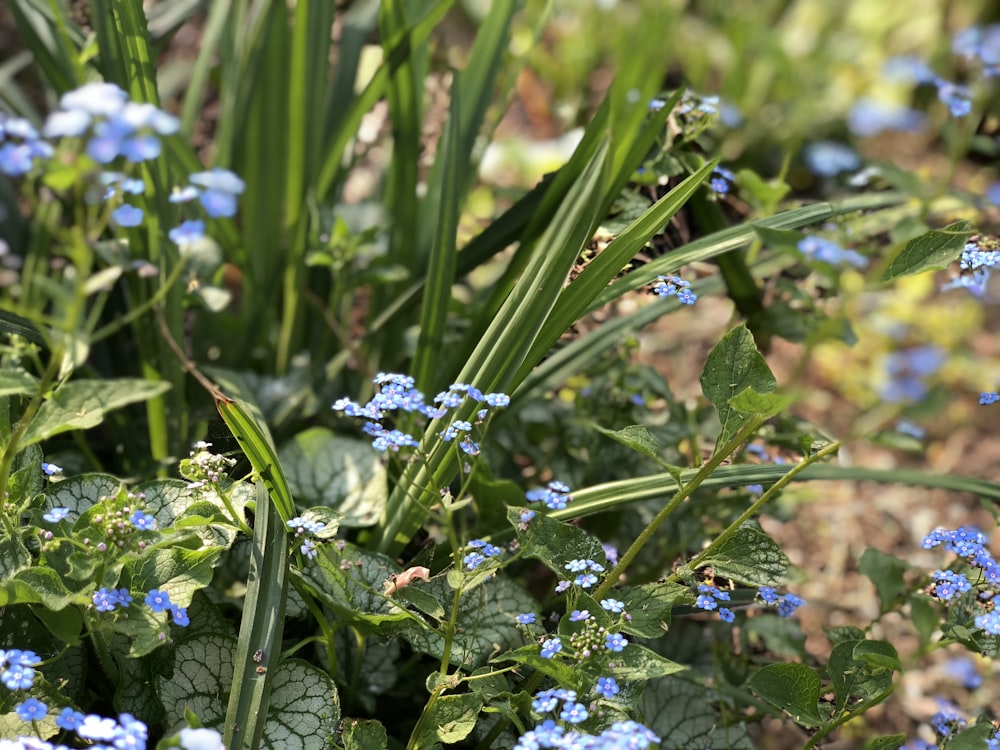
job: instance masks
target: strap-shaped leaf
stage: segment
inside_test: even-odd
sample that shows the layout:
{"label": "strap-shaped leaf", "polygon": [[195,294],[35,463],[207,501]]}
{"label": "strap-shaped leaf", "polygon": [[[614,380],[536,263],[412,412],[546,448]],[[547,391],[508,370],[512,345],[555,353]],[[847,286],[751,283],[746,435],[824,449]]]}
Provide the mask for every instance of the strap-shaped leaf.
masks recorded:
{"label": "strap-shaped leaf", "polygon": [[[267,669],[278,664],[282,639],[288,575],[287,529],[273,502],[268,502],[268,491],[263,482],[256,484],[257,504],[256,525],[251,556],[250,572],[243,609],[239,637],[233,665],[233,685],[226,714],[225,744],[229,748],[257,749],[264,733],[273,676]],[[234,734],[233,727],[240,727],[239,735]]]}
{"label": "strap-shaped leaf", "polygon": [[[295,515],[294,502],[281,466],[270,434],[263,422],[252,415],[249,405],[237,399],[217,398],[216,403],[217,409],[229,429],[236,439],[253,467],[267,487],[269,495],[283,521],[288,521]],[[263,510],[259,505],[256,511],[259,515]]]}

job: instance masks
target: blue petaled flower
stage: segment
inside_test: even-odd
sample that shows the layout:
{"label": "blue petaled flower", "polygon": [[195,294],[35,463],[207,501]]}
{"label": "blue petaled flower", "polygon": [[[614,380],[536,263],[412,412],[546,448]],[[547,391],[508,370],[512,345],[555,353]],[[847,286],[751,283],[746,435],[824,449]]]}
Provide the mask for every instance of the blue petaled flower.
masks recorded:
{"label": "blue petaled flower", "polygon": [[588,610],[573,610],[570,615],[569,620],[573,622],[584,621],[590,619],[590,614]]}
{"label": "blue petaled flower", "polygon": [[725,194],[729,192],[731,185],[735,183],[735,176],[732,171],[720,166],[716,166],[712,171],[709,182],[711,189],[716,193],[721,194]]}
{"label": "blue petaled flower", "polygon": [[971,589],[972,585],[964,575],[950,570],[937,570],[933,575],[935,597],[947,602],[959,594]]}
{"label": "blue petaled flower", "polygon": [[20,718],[25,721],[34,721],[43,718],[47,715],[48,709],[47,705],[37,699],[32,697],[27,699],[15,707],[15,711]]}
{"label": "blue petaled flower", "polygon": [[583,588],[589,588],[598,582],[597,576],[592,573],[579,574],[574,580],[573,583]]}
{"label": "blue petaled flower", "polygon": [[990,405],[999,401],[1000,401],[1000,395],[996,392],[984,392],[980,394],[979,403],[981,405]]}
{"label": "blue petaled flower", "polygon": [[786,593],[779,601],[777,607],[778,613],[780,617],[790,618],[798,608],[805,604],[805,600],[791,593]]}
{"label": "blue petaled flower", "polygon": [[113,611],[116,607],[119,601],[117,592],[109,589],[107,587],[103,587],[94,592],[92,599],[94,606],[98,612],[106,612]]}
{"label": "blue petaled flower", "polygon": [[600,601],[602,608],[609,612],[618,614],[624,611],[625,602],[611,598],[603,599]]}
{"label": "blue petaled flower", "polygon": [[35,674],[35,670],[30,666],[16,662],[10,661],[10,666],[0,674],[0,681],[10,690],[26,690],[31,688],[33,684]]}
{"label": "blue petaled flower", "polygon": [[557,636],[543,641],[540,654],[543,658],[552,658],[557,653],[562,650],[562,646],[561,639]]}
{"label": "blue petaled flower", "polygon": [[549,509],[556,510],[565,509],[570,501],[573,499],[568,486],[560,481],[554,480],[548,483],[546,487],[533,489],[525,493],[526,499],[530,502],[541,502],[546,505]]}
{"label": "blue petaled flower", "polygon": [[49,463],[43,462],[41,466],[42,470],[45,475],[50,477],[63,472],[63,468],[57,465]]}
{"label": "blue petaled flower", "polygon": [[605,645],[608,650],[614,652],[620,652],[627,646],[629,642],[623,635],[616,633],[608,633],[605,637]]}
{"label": "blue petaled flower", "polygon": [[111,212],[111,219],[114,224],[121,227],[136,227],[141,225],[143,220],[144,215],[142,209],[128,204],[123,204]]}
{"label": "blue petaled flower", "polygon": [[151,608],[154,612],[158,613],[170,608],[172,605],[168,592],[152,589],[146,596],[144,600],[145,604]]}
{"label": "blue petaled flower", "polygon": [[804,159],[808,167],[813,173],[822,177],[832,177],[843,172],[850,172],[859,168],[862,163],[860,156],[851,148],[843,144],[832,141],[819,141],[809,144],[804,151]]}
{"label": "blue petaled flower", "polygon": [[657,277],[657,281],[653,285],[652,291],[660,297],[676,296],[681,303],[687,305],[693,305],[697,300],[697,296],[688,289],[691,283],[676,276],[666,276],[662,275]]}
{"label": "blue petaled flower", "polygon": [[725,607],[719,608],[719,615],[721,620],[725,622],[732,623],[735,619],[735,613],[730,609]]}
{"label": "blue petaled flower", "polygon": [[74,730],[81,726],[85,718],[84,714],[69,707],[65,707],[55,719],[55,723],[61,728],[69,730]]}
{"label": "blue petaled flower", "polygon": [[189,617],[186,608],[171,604],[170,609],[171,616],[174,624],[181,627],[187,627],[190,623]]}
{"label": "blue petaled flower", "polygon": [[620,688],[614,677],[599,677],[597,681],[596,690],[603,698],[611,699],[616,695],[620,693]]}
{"label": "blue petaled flower", "polygon": [[517,615],[515,619],[518,624],[525,625],[532,624],[536,622],[536,615],[533,613],[522,613]]}
{"label": "blue petaled flower", "polygon": [[589,717],[589,713],[587,709],[583,704],[575,702],[566,702],[563,706],[562,710],[560,714],[560,719],[568,723],[573,724],[581,723]]}
{"label": "blue petaled flower", "polygon": [[982,678],[978,671],[974,662],[970,659],[966,657],[959,657],[948,660],[944,666],[945,674],[961,683],[964,688],[972,690],[979,687],[982,683]]}
{"label": "blue petaled flower", "polygon": [[310,539],[305,539],[300,548],[300,552],[309,559],[314,559],[317,555],[317,549],[315,543]]}
{"label": "blue petaled flower", "polygon": [[58,507],[51,509],[44,514],[43,515],[44,520],[53,523],[60,521],[68,516],[70,509],[63,507]]}
{"label": "blue petaled flower", "polygon": [[152,515],[139,510],[137,510],[132,513],[129,520],[135,528],[142,531],[155,529],[155,519]]}
{"label": "blue petaled flower", "polygon": [[169,231],[168,235],[171,241],[178,245],[184,245],[193,243],[204,238],[205,234],[205,225],[203,220],[188,220],[183,222],[177,227]]}
{"label": "blue petaled flower", "polygon": [[831,265],[838,266],[848,264],[858,268],[864,268],[867,264],[867,259],[855,250],[843,248],[835,242],[826,238],[810,235],[801,239],[797,245],[798,250],[808,258]]}

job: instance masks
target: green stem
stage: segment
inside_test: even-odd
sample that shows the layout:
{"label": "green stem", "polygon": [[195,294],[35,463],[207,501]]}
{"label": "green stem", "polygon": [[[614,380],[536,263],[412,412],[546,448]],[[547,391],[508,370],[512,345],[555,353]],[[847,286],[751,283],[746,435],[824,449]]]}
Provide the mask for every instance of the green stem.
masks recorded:
{"label": "green stem", "polygon": [[688,563],[671,575],[667,580],[677,581],[681,579],[684,570],[696,570],[704,559],[711,557],[720,548],[738,531],[743,524],[758,513],[762,507],[772,499],[799,474],[809,466],[836,452],[842,443],[836,441],[804,459],[770,487],[762,496],[753,503],[734,521],[723,532],[719,534],[711,544],[703,550]]}
{"label": "green stem", "polygon": [[763,417],[753,417],[744,424],[729,441],[716,451],[687,484],[682,486],[665,506],[659,511],[624,554],[621,555],[618,562],[610,573],[595,591],[594,598],[599,600],[607,595],[637,555],[651,540],[653,536],[664,522],[713,472],[716,468],[756,431],[765,420]]}

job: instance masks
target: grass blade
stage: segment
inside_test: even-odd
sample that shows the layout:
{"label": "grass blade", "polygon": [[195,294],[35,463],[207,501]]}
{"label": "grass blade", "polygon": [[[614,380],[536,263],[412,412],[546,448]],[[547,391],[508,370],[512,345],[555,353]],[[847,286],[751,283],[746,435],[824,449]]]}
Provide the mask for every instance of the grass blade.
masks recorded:
{"label": "grass blade", "polygon": [[224,743],[227,748],[259,749],[268,715],[268,706],[272,677],[269,667],[277,667],[280,658],[288,578],[287,529],[275,503],[270,501],[268,490],[263,482],[257,481],[256,486],[255,526],[246,595],[244,600],[237,649],[233,659],[233,681],[226,716]]}

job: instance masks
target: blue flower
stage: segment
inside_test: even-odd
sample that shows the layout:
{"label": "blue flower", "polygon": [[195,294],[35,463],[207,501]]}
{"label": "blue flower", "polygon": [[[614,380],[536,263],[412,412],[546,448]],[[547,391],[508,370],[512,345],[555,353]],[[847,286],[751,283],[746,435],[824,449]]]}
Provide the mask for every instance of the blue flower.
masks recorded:
{"label": "blue flower", "polygon": [[622,601],[612,598],[602,599],[600,603],[603,609],[609,612],[618,614],[623,612],[625,604]]}
{"label": "blue flower", "polygon": [[886,130],[909,131],[919,130],[925,125],[926,119],[922,113],[909,108],[872,99],[861,99],[852,108],[848,115],[847,124],[852,133],[861,137],[870,137]]}
{"label": "blue flower", "polygon": [[583,588],[589,588],[598,582],[597,576],[592,573],[578,575],[574,580],[573,583]]}
{"label": "blue flower", "polygon": [[97,612],[106,612],[113,611],[118,604],[118,595],[116,591],[111,590],[106,587],[102,587],[93,593],[92,600]]}
{"label": "blue flower", "polygon": [[676,276],[664,275],[659,275],[651,290],[660,297],[676,296],[682,304],[691,305],[697,300],[697,296],[687,288],[691,283]]}
{"label": "blue flower", "polygon": [[189,626],[190,622],[186,608],[171,604],[170,607],[170,612],[174,625],[182,627]]}
{"label": "blue flower", "polygon": [[830,141],[819,141],[809,144],[804,151],[804,159],[808,167],[813,173],[822,177],[832,177],[842,172],[849,172],[858,169],[862,163],[860,156],[851,148],[841,143]]}
{"label": "blue flower", "polygon": [[587,709],[583,704],[575,702],[566,702],[563,706],[562,710],[560,714],[560,719],[568,723],[574,724],[581,723],[589,717],[589,713]]}
{"label": "blue flower", "polygon": [[69,707],[64,707],[55,721],[56,725],[63,729],[74,730],[81,726],[85,718],[84,714]]}
{"label": "blue flower", "polygon": [[9,667],[0,674],[0,680],[9,690],[26,690],[31,688],[33,684],[35,674],[35,670],[31,667],[20,663],[15,663],[11,662]]}
{"label": "blue flower", "polygon": [[63,468],[54,464],[43,462],[41,466],[43,473],[47,476],[53,476],[57,474],[61,474],[63,472]]}
{"label": "blue flower", "polygon": [[536,615],[533,613],[523,613],[517,615],[515,619],[518,624],[525,625],[532,624],[536,622]]}
{"label": "blue flower", "polygon": [[245,190],[245,183],[234,173],[229,170],[216,167],[210,170],[191,174],[188,179],[192,184],[197,185],[211,191],[216,191],[233,195],[241,195]]}
{"label": "blue flower", "polygon": [[61,507],[50,509],[50,510],[43,515],[43,519],[51,523],[57,522],[67,517],[70,512],[69,508]]}
{"label": "blue flower", "polygon": [[561,639],[557,636],[554,637],[543,642],[540,654],[542,658],[552,658],[554,655],[562,650],[562,646]]}
{"label": "blue flower", "polygon": [[614,652],[620,652],[627,646],[629,642],[623,635],[616,633],[608,633],[605,637],[605,645],[608,650]]}
{"label": "blue flower", "polygon": [[140,531],[155,530],[155,519],[152,515],[137,509],[137,510],[133,512],[129,519],[133,526]]}
{"label": "blue flower", "polygon": [[15,707],[15,711],[22,720],[27,721],[34,721],[43,718],[47,715],[48,709],[46,704],[34,698],[29,698]]}
{"label": "blue flower", "polygon": [[205,225],[203,220],[187,220],[177,227],[169,231],[168,235],[171,241],[178,245],[184,245],[193,243],[205,237]]}
{"label": "blue flower", "polygon": [[785,618],[790,618],[797,609],[805,604],[805,600],[791,593],[786,593],[778,602],[778,615]]}
{"label": "blue flower", "polygon": [[590,614],[588,610],[573,610],[569,618],[570,622],[575,622],[584,621],[590,619]]}
{"label": "blue flower", "polygon": [[979,405],[990,405],[999,401],[1000,401],[1000,395],[996,392],[982,392],[979,399]]}
{"label": "blue flower", "polygon": [[600,677],[597,681],[596,691],[605,698],[611,699],[616,695],[620,693],[620,688],[614,677]]}
{"label": "blue flower", "polygon": [[146,596],[144,600],[145,604],[151,608],[153,612],[158,613],[170,608],[172,604],[168,593],[157,589],[152,589]]}
{"label": "blue flower", "polygon": [[944,666],[945,671],[948,676],[960,682],[965,689],[974,689],[979,687],[982,683],[982,679],[973,661],[966,657],[958,657],[949,660]]}
{"label": "blue flower", "polygon": [[730,608],[723,607],[719,609],[719,615],[721,620],[725,622],[732,623],[735,619],[735,614]]}
{"label": "blue flower", "polygon": [[315,543],[310,539],[305,539],[300,548],[300,552],[310,560],[314,559],[317,555],[317,549]]}
{"label": "blue flower", "polygon": [[136,227],[141,225],[143,220],[144,215],[142,209],[128,204],[123,204],[111,212],[111,218],[112,222],[121,227]]}

